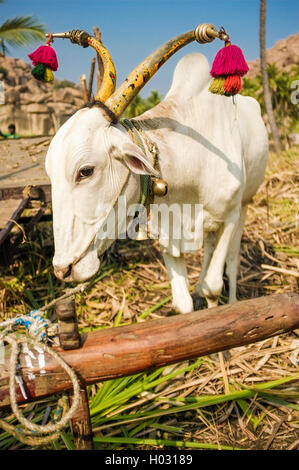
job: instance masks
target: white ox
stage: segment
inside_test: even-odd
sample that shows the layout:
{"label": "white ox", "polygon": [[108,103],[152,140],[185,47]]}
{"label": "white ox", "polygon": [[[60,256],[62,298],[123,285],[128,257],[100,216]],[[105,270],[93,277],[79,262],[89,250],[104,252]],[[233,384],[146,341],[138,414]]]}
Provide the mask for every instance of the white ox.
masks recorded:
{"label": "white ox", "polygon": [[[234,103],[232,98],[211,94],[208,90],[210,80],[208,60],[201,53],[192,53],[182,58],[175,69],[172,86],[162,102],[136,119],[146,134],[159,148],[159,161],[162,177],[169,185],[168,194],[163,198],[155,198],[155,202],[169,204],[203,204],[203,240],[197,239],[198,248],[204,243],[204,259],[199,280],[195,292],[206,298],[209,307],[216,305],[223,286],[223,276],[225,265],[229,283],[229,302],[236,301],[236,282],[239,260],[240,243],[247,206],[256,192],[264,176],[268,150],[267,133],[261,117],[259,104],[251,97],[237,96]],[[98,256],[104,252],[112,241],[97,239],[97,234],[105,222],[109,210],[117,206],[118,195],[122,194],[127,199],[127,204],[138,203],[140,195],[140,173],[154,173],[148,157],[133,143],[122,125],[109,123],[102,109],[94,107],[79,110],[60,128],[51,143],[46,159],[46,169],[52,184],[52,193],[55,253],[53,262],[56,276],[67,281],[81,281],[95,274],[100,266]],[[162,254],[171,280],[173,305],[179,312],[185,313],[193,310],[192,298],[189,292],[187,274],[184,260],[185,240],[172,240],[161,240]],[[127,221],[127,215],[122,213],[120,222],[124,225]],[[128,167],[130,171],[128,181],[124,184]]]}

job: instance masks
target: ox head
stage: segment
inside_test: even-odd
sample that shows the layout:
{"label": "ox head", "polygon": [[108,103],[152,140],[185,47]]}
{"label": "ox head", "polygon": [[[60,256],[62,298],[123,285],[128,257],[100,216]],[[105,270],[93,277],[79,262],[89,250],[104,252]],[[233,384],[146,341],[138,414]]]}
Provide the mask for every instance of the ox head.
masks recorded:
{"label": "ox head", "polygon": [[[197,29],[176,37],[159,48],[142,62],[127,78],[115,92],[115,69],[109,53],[102,44],[84,32],[75,30],[69,33],[52,34],[53,37],[68,37],[74,43],[95,48],[103,63],[103,80],[96,97],[95,106],[79,110],[59,130],[51,142],[46,158],[46,170],[51,180],[55,255],[53,261],[56,276],[66,281],[82,281],[94,275],[100,266],[98,256],[112,243],[113,237],[99,238],[98,233],[103,227],[111,210],[116,206],[119,195],[125,190],[128,205],[139,200],[139,174],[156,174],[147,155],[131,141],[124,128],[116,122],[118,118],[147,82],[174,52],[195,39],[201,43],[198,26]],[[123,214],[117,224],[126,227],[126,214]],[[208,38],[206,29],[202,28]]]}
{"label": "ox head", "polygon": [[[112,242],[115,235],[115,227],[121,227],[125,230],[127,219],[126,214],[120,214],[118,219],[117,201],[121,193],[125,197],[127,206],[138,201],[139,193],[139,174],[156,174],[147,156],[130,139],[121,125],[114,125],[107,121],[105,112],[100,108],[94,107],[80,110],[61,127],[51,142],[46,158],[46,170],[52,183],[52,200],[55,253],[53,261],[55,273],[59,278],[68,281],[81,281],[95,274],[99,267],[98,255],[104,252]],[[116,219],[110,219],[113,226],[103,228],[113,208]],[[98,235],[101,230],[107,237]],[[109,236],[109,229],[113,230]]]}

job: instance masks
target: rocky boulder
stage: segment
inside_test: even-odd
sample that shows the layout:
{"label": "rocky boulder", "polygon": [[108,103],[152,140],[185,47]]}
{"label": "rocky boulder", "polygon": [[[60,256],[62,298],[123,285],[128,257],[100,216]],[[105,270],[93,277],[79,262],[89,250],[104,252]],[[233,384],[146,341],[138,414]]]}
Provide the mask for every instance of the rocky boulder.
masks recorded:
{"label": "rocky boulder", "polygon": [[50,83],[45,83],[37,81],[31,74],[31,65],[20,59],[5,57],[0,57],[0,84],[4,90],[4,98],[0,104],[0,131],[7,132],[8,125],[12,123],[16,124],[16,131],[21,136],[30,136],[53,135],[63,123],[83,105],[83,100],[81,91],[79,86],[70,82],[63,82],[56,80]]}

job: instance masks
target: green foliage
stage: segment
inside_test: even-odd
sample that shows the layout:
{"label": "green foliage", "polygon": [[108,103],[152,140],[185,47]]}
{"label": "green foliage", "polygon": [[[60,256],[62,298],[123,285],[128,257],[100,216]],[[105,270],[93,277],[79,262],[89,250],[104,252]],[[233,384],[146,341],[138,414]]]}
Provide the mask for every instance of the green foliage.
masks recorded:
{"label": "green foliage", "polygon": [[[299,79],[299,63],[292,67],[291,71],[279,70],[275,64],[268,64],[267,69],[270,90],[274,115],[280,129],[281,134],[284,135],[294,131],[299,120],[299,106],[291,102],[291,95],[294,90],[291,86],[294,81]],[[262,114],[265,115],[265,106],[261,75],[259,74],[254,79],[244,78],[243,83],[243,88],[241,94],[254,97],[258,101],[261,106]]]}
{"label": "green foliage", "polygon": [[[206,409],[212,406],[219,406],[235,401],[256,430],[265,417],[265,413],[255,415],[250,408],[252,399],[281,406],[298,411],[299,407],[293,400],[297,397],[297,393],[290,389],[281,388],[282,385],[298,380],[299,373],[279,379],[258,384],[254,387],[246,387],[239,384],[230,383],[231,393],[219,395],[197,395],[167,397],[168,408],[160,407],[165,401],[163,394],[155,393],[155,387],[159,384],[168,382],[176,375],[184,373],[191,368],[195,368],[201,365],[205,359],[200,358],[193,364],[163,376],[164,367],[151,373],[142,373],[137,375],[104,382],[90,401],[90,410],[96,448],[103,449],[103,444],[107,443],[110,450],[113,444],[121,445],[128,444],[138,445],[220,449],[217,445],[182,439],[185,430],[178,426],[174,428],[168,427],[168,431],[180,435],[180,439],[146,439],[135,436],[146,427],[162,429],[166,427],[159,421],[164,416],[175,415],[193,410]],[[123,433],[123,437],[113,437],[112,433],[106,433],[114,427],[121,428]],[[237,448],[220,445],[222,449],[232,450]],[[142,400],[140,397],[143,391]]]}
{"label": "green foliage", "polygon": [[[28,45],[37,40],[45,40],[45,30],[44,25],[40,24],[36,18],[30,15],[26,16],[18,16],[5,20],[0,26],[0,52],[4,57],[8,50],[8,46],[15,47],[20,47]],[[4,3],[1,0],[0,3]]]}
{"label": "green foliage", "polygon": [[126,110],[124,114],[124,117],[129,119],[138,116],[156,105],[161,102],[162,96],[156,91],[152,91],[151,95],[146,99],[141,98],[138,94],[129,105]]}
{"label": "green foliage", "polygon": [[76,88],[76,84],[74,82],[66,80],[63,80],[59,82],[55,82],[53,88],[56,89],[65,88],[67,87]]}

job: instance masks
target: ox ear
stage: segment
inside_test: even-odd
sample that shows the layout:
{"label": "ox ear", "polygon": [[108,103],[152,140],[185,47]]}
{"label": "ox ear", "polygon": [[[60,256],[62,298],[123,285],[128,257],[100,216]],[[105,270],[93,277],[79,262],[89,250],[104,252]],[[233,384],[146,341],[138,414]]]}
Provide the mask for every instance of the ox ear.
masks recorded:
{"label": "ox ear", "polygon": [[134,173],[144,175],[150,175],[159,176],[159,174],[153,167],[149,161],[146,156],[139,147],[132,142],[125,142],[123,145],[121,150],[124,157],[124,160],[129,169]]}

